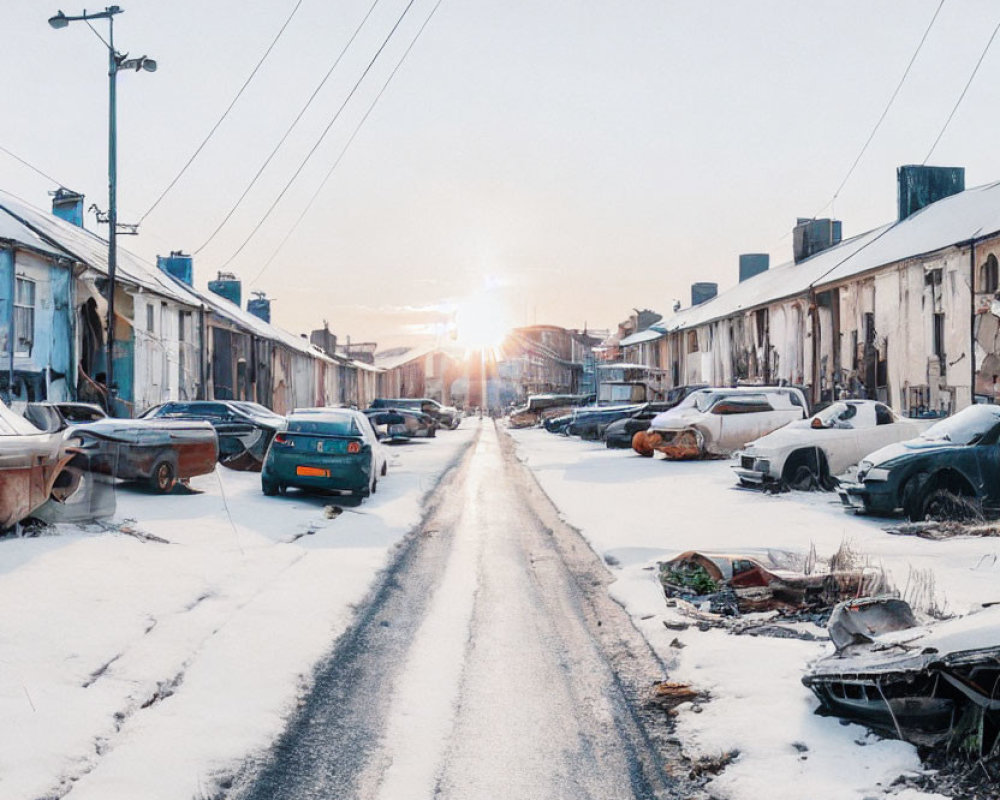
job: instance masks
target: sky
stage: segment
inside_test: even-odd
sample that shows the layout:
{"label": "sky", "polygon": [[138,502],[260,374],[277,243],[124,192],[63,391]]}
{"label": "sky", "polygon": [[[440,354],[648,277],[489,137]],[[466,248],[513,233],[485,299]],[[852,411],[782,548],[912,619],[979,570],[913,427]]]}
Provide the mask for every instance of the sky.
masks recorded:
{"label": "sky", "polygon": [[[175,249],[195,254],[195,281],[202,286],[223,267],[272,298],[273,321],[298,334],[328,323],[337,336],[394,346],[417,334],[440,333],[456,309],[487,309],[496,322],[610,329],[638,306],[668,313],[676,300],[689,305],[692,281],[717,281],[723,290],[737,281],[739,253],[768,252],[774,265],[791,259],[791,230],[798,216],[836,216],[849,237],[895,218],[895,167],[924,161],[1000,19],[1000,7],[987,0],[946,0],[898,96],[853,175],[831,206],[832,198],[895,89],[941,0],[643,2],[443,0],[350,145],[347,141],[438,0],[415,0],[336,121],[331,121],[410,0],[379,0],[330,78],[227,223],[212,236],[371,8],[373,0],[304,0],[245,92],[193,163],[155,209],[148,210],[214,126],[298,1],[124,0],[114,28],[118,50],[157,59],[157,72],[119,74],[119,220],[143,225],[120,245],[150,259]],[[5,39],[0,66],[7,78],[0,145],[102,208],[107,206],[107,50],[81,21],[55,31],[45,22],[60,6],[21,0],[0,0]],[[1000,179],[1000,44],[995,42],[928,164],[965,166],[968,187]],[[53,183],[0,151],[0,187],[45,208]],[[253,237],[247,238],[303,162],[302,170]]]}

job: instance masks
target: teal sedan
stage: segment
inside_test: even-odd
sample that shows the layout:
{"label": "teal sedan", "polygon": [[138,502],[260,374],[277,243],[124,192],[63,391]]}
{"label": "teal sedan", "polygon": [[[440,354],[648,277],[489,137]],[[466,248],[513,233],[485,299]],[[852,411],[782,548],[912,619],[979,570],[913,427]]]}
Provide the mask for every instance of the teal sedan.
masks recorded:
{"label": "teal sedan", "polygon": [[287,428],[274,436],[265,457],[261,474],[262,492],[269,496],[284,492],[288,487],[316,490],[348,492],[357,497],[367,497],[376,491],[378,478],[387,474],[387,463],[383,448],[366,416],[355,409],[331,408],[298,409],[287,417]]}

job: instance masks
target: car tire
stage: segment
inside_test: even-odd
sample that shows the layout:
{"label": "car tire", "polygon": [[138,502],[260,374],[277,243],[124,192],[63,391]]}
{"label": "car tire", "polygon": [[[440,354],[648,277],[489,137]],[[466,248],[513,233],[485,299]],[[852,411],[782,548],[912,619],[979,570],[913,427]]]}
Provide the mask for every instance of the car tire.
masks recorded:
{"label": "car tire", "polygon": [[387,462],[383,462],[381,470],[381,476],[384,477],[387,475]]}
{"label": "car tire", "polygon": [[925,496],[921,505],[921,520],[946,521],[969,521],[981,518],[982,516],[973,499],[947,489],[940,488],[930,492]]}
{"label": "car tire", "polygon": [[813,491],[818,485],[818,481],[816,476],[811,467],[802,464],[795,469],[789,481],[789,487],[798,491]]}
{"label": "car tire", "polygon": [[279,485],[276,483],[262,478],[261,485],[263,494],[266,496],[276,496],[279,492]]}
{"label": "car tire", "polygon": [[163,494],[169,493],[173,488],[176,482],[176,471],[173,463],[169,458],[161,457],[155,462],[148,479],[150,488],[154,491]]}

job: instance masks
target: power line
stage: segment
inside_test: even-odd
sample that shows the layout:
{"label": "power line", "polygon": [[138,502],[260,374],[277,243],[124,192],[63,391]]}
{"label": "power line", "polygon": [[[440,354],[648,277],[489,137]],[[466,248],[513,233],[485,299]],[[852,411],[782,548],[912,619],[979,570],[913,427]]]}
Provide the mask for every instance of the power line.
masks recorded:
{"label": "power line", "polygon": [[379,0],[374,0],[370,8],[321,80],[285,132],[257,171],[236,202],[207,239],[193,253],[199,254],[215,237],[231,218],[294,129],[332,74],[349,48],[356,38],[378,4]]}
{"label": "power line", "polygon": [[37,174],[59,187],[65,187],[67,184],[62,183],[27,161],[18,156],[14,153],[1,145],[0,146],[0,150],[12,158],[33,171]]}
{"label": "power line", "polygon": [[288,190],[294,182],[317,150],[352,97],[379,57],[413,5],[414,0],[409,0],[405,8],[360,76],[345,99],[292,176],[245,239],[231,256],[222,265],[223,269],[238,256],[268,218]]}
{"label": "power line", "polygon": [[138,223],[141,224],[145,219],[159,204],[170,191],[194,161],[236,104],[271,52],[302,4],[303,0],[298,0],[291,12],[264,53],[222,114],[199,145],[180,170],[150,207],[140,217]]}
{"label": "power line", "polygon": [[930,158],[939,142],[947,129],[964,98],[1000,29],[1000,23],[999,21],[991,36],[983,50],[959,97],[947,118],[942,128],[927,154],[922,163],[925,165]]}
{"label": "power line", "polygon": [[251,288],[268,268],[301,223],[313,205],[356,137],[361,128],[386,90],[388,86],[417,42],[443,0],[438,0],[423,23],[362,117],[344,146],[303,210],[291,228],[255,276],[248,284]]}
{"label": "power line", "polygon": [[913,65],[925,42],[946,0],[941,0],[924,32],[905,69],[900,79],[881,114],[852,164],[828,203],[815,214],[815,218],[833,204],[857,167],[891,108],[910,72]]}

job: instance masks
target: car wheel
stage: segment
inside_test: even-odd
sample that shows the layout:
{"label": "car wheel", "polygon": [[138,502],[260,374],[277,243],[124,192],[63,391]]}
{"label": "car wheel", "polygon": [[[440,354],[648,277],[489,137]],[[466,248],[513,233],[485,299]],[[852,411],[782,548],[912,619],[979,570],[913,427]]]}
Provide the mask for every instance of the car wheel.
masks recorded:
{"label": "car wheel", "polygon": [[818,481],[812,469],[806,465],[800,465],[794,471],[789,482],[790,488],[800,491],[811,491],[818,486]]}
{"label": "car wheel", "polygon": [[373,477],[370,489],[370,494],[375,494],[377,491],[377,486],[378,482],[376,478]]}
{"label": "car wheel", "polygon": [[937,521],[968,521],[982,518],[982,513],[973,499],[946,489],[936,489],[927,494],[921,506],[921,519]]}
{"label": "car wheel", "polygon": [[159,493],[168,493],[173,487],[176,481],[175,469],[173,463],[167,458],[161,458],[154,465],[149,478],[149,484],[151,489]]}
{"label": "car wheel", "polygon": [[266,496],[276,496],[279,491],[279,487],[277,483],[262,478],[261,482],[263,494]]}
{"label": "car wheel", "polygon": [[387,475],[387,462],[383,462],[381,470],[381,476],[384,477]]}

